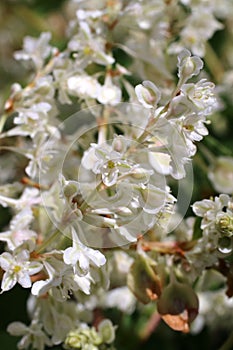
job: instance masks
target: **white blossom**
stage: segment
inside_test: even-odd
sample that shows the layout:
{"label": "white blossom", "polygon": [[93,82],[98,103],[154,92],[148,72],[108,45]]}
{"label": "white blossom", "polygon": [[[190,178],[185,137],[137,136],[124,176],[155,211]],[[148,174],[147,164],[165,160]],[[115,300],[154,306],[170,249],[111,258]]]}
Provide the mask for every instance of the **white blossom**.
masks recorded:
{"label": "white blossom", "polygon": [[199,216],[203,217],[201,225],[201,228],[204,229],[213,224],[215,224],[216,218],[218,214],[218,213],[222,212],[223,208],[228,206],[230,202],[230,198],[229,196],[225,194],[221,194],[219,197],[215,197],[213,201],[213,199],[206,199],[202,201],[198,201],[194,203],[193,208],[194,213]]}
{"label": "white blossom", "polygon": [[19,349],[28,349],[28,347],[32,345],[35,349],[40,350],[44,350],[45,346],[46,345],[51,346],[52,344],[51,340],[49,338],[46,334],[43,329],[43,325],[36,319],[35,319],[31,322],[30,326],[27,326],[21,322],[14,322],[9,325],[7,329],[8,332],[12,335],[18,336],[22,336],[21,340],[17,344]]}
{"label": "white blossom", "polygon": [[101,104],[106,105],[112,105],[112,106],[116,105],[121,102],[121,89],[117,86],[112,83],[112,81],[111,77],[107,75],[105,80],[104,85],[103,84],[98,92],[97,99]]}
{"label": "white blossom", "polygon": [[90,62],[95,62],[102,65],[110,65],[114,63],[114,58],[106,53],[105,52],[105,40],[99,36],[92,35],[90,27],[86,21],[79,21],[80,29],[79,34],[75,35],[69,42],[68,46],[71,51],[78,51],[74,56],[79,63],[81,67],[86,67]]}
{"label": "white blossom", "polygon": [[105,257],[102,253],[98,251],[88,247],[81,243],[80,238],[79,240],[78,236],[73,227],[71,229],[73,246],[66,249],[64,252],[63,258],[65,263],[69,265],[72,265],[74,269],[74,273],[79,275],[80,276],[86,275],[89,271],[89,268],[90,264],[97,267],[103,266],[106,262],[106,258]]}
{"label": "white blossom", "polygon": [[0,256],[0,264],[1,268],[5,271],[2,281],[1,286],[2,292],[8,291],[14,287],[17,282],[24,288],[30,288],[32,284],[30,276],[35,274],[39,272],[43,267],[41,263],[36,261],[30,261],[30,256],[28,251],[23,250],[16,255],[13,255],[7,252],[2,253]]}
{"label": "white blossom", "polygon": [[32,206],[41,202],[40,193],[38,189],[34,188],[29,188],[28,186],[23,192],[20,198],[16,199],[15,198],[11,198],[1,195],[0,196],[0,204],[4,207],[8,207],[6,206],[12,207],[18,211],[22,210],[25,208],[29,208]]}
{"label": "white blossom", "polygon": [[49,42],[51,38],[51,34],[48,32],[43,32],[38,39],[29,36],[25,37],[22,51],[17,51],[15,54],[15,58],[18,60],[32,60],[35,66],[38,70],[42,68],[43,65],[45,60],[50,54],[52,49],[50,45],[49,46]]}
{"label": "white blossom", "polygon": [[[220,63],[206,44],[216,31],[226,26],[226,32],[231,31],[232,7],[231,0],[132,1],[72,0],[65,5],[67,17],[72,18],[68,25],[66,48],[59,50],[50,46],[51,33],[42,33],[39,38],[26,37],[21,51],[15,52],[15,58],[34,68],[34,73],[26,80],[26,85],[13,84],[10,95],[4,106],[5,113],[0,120],[0,144],[2,168],[1,183],[8,184],[0,186],[0,205],[10,208],[11,218],[6,229],[0,233],[0,241],[6,243],[0,258],[2,274],[2,292],[10,290],[17,283],[26,288],[31,288],[29,315],[32,321],[29,327],[17,322],[7,328],[12,335],[23,336],[17,347],[24,349],[33,348],[42,350],[47,346],[59,345],[96,350],[100,347],[112,349],[112,343],[115,337],[115,328],[109,320],[102,320],[96,329],[82,322],[95,323],[98,308],[116,308],[129,315],[139,306],[126,284],[127,277],[135,266],[139,268],[131,277],[147,283],[148,277],[152,286],[145,290],[141,282],[138,287],[148,301],[162,298],[167,283],[171,283],[174,277],[197,288],[203,270],[220,267],[219,257],[223,259],[233,251],[233,209],[232,198],[225,194],[195,202],[192,207],[196,217],[191,217],[173,232],[170,223],[180,203],[182,213],[187,208],[186,191],[191,191],[193,185],[188,177],[183,196],[183,181],[186,175],[186,168],[197,151],[196,143],[208,134],[208,116],[220,108],[216,96],[218,89],[205,78],[212,75],[216,82],[221,81],[221,93],[230,96],[230,77],[224,78],[231,69],[230,49]],[[210,155],[211,166],[208,175],[215,189],[231,195],[231,157],[215,157]],[[88,113],[78,113],[69,118],[68,112],[80,111],[88,106]],[[15,161],[7,152],[12,152],[25,160]],[[206,47],[207,51],[205,71],[201,73]],[[170,191],[177,186],[178,201]],[[140,267],[139,254],[143,255],[144,263]],[[230,66],[222,73],[221,64]],[[159,292],[153,295],[154,282]]]}
{"label": "white blossom", "polygon": [[8,248],[12,251],[24,243],[27,245],[29,250],[32,251],[35,246],[37,235],[37,233],[29,228],[29,226],[33,220],[34,218],[31,209],[26,207],[26,208],[21,211],[11,220],[9,230],[4,232],[0,232],[0,241],[6,242],[8,246]]}
{"label": "white blossom", "polygon": [[96,98],[98,97],[101,86],[95,78],[89,76],[81,75],[79,76],[73,76],[67,79],[68,92],[72,95],[77,96],[80,98],[85,98],[89,97],[92,98]]}
{"label": "white blossom", "polygon": [[214,188],[220,193],[232,194],[233,192],[233,158],[231,157],[225,157],[221,156],[216,159],[214,164],[209,168],[208,176]]}

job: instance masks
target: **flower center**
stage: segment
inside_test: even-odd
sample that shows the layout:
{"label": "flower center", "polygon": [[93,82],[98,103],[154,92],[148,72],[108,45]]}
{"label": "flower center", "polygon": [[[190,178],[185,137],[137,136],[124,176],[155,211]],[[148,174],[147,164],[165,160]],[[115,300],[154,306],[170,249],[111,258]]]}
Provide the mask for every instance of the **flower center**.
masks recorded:
{"label": "flower center", "polygon": [[17,265],[15,265],[13,269],[14,273],[17,273],[21,270],[21,266]]}

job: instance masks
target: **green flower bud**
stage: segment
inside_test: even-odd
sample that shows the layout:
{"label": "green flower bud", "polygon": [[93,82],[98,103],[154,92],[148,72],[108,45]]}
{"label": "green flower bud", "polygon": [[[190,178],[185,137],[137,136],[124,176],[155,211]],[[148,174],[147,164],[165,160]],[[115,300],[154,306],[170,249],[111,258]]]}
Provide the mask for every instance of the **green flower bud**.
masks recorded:
{"label": "green flower bud", "polygon": [[82,350],[86,349],[91,350],[98,350],[98,345],[99,345],[103,343],[102,337],[97,332],[94,328],[90,328],[86,325],[81,325],[77,330],[71,331],[69,333],[65,341],[65,345],[67,349],[78,349]]}
{"label": "green flower bud", "polygon": [[217,218],[216,222],[216,226],[217,230],[225,236],[229,237],[233,236],[233,217],[226,213],[224,213]]}
{"label": "green flower bud", "polygon": [[76,195],[78,191],[77,185],[71,182],[69,183],[66,185],[65,185],[63,190],[65,197],[70,198]]}
{"label": "green flower bud", "polygon": [[102,338],[104,343],[111,344],[115,339],[115,328],[110,320],[106,319],[105,319],[98,325],[98,329],[99,333]]}

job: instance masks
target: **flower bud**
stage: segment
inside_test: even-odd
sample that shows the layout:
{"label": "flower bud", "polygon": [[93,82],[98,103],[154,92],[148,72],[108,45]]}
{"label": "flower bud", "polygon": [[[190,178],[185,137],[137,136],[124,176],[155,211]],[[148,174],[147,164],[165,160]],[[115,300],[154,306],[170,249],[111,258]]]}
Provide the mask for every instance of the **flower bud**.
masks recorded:
{"label": "flower bud", "polygon": [[159,101],[161,97],[161,93],[159,89],[156,86],[156,85],[149,81],[144,81],[143,84],[140,84],[135,87],[135,91],[139,102],[146,108],[152,108],[156,106]]}
{"label": "flower bud", "polygon": [[97,350],[98,348],[97,346],[103,343],[101,336],[100,336],[94,328],[89,328],[86,324],[82,325],[77,329],[69,332],[67,336],[65,341],[65,345],[67,349],[81,349],[79,350],[86,348],[93,350]]}
{"label": "flower bud", "polygon": [[186,49],[185,49],[179,54],[178,59],[178,77],[179,77],[182,84],[184,83],[194,75],[198,75],[200,71],[203,67],[203,63],[201,59],[197,56],[191,56],[191,53]]}
{"label": "flower bud", "polygon": [[107,319],[104,319],[98,326],[98,330],[102,338],[104,343],[109,344],[110,344],[114,341],[115,337],[115,329],[111,321]]}
{"label": "flower bud", "polygon": [[63,190],[64,194],[66,198],[71,198],[72,196],[72,198],[77,194],[78,190],[78,189],[77,185],[71,182],[66,185],[65,186]]}
{"label": "flower bud", "polygon": [[233,236],[233,217],[227,213],[221,213],[217,218],[216,222],[216,226],[217,230],[225,236],[229,237]]}

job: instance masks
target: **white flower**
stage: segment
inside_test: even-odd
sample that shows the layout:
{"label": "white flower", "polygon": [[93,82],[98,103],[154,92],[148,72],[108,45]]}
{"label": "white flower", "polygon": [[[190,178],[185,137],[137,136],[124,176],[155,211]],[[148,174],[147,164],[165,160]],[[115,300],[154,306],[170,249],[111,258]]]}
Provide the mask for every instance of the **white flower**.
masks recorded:
{"label": "white flower", "polygon": [[213,199],[205,199],[201,201],[198,201],[193,204],[193,209],[194,213],[198,216],[203,217],[201,224],[201,228],[204,229],[214,224],[215,226],[216,219],[218,214],[221,213],[224,207],[227,207],[230,202],[230,198],[229,196],[225,194],[221,194],[219,197],[215,197],[213,201]]}
{"label": "white flower", "polygon": [[[141,208],[140,205],[144,205],[144,202],[140,203],[137,197],[134,204],[136,206],[137,204],[137,209],[133,207],[132,213],[128,216],[124,214],[119,213],[118,221],[114,228],[110,228],[111,232],[110,238],[114,242],[116,246],[121,246],[126,245],[129,243],[136,242],[138,238],[146,233],[149,229],[153,227],[157,219],[155,214],[150,214],[148,208]],[[156,208],[152,208],[152,211],[156,212]],[[138,197],[138,192],[135,191]]]}
{"label": "white flower", "polygon": [[203,6],[194,6],[192,13],[186,20],[186,24],[181,32],[181,42],[183,47],[189,47],[193,53],[199,56],[203,57],[205,53],[205,44],[207,40],[211,38],[215,31],[223,28],[223,25],[219,22],[215,18],[208,7]]}
{"label": "white flower", "polygon": [[47,114],[51,109],[52,108],[50,104],[46,102],[41,102],[36,104],[35,104],[29,108],[24,108],[18,109],[19,113],[14,119],[14,123],[17,125],[22,124],[29,124],[31,123],[35,128],[35,123],[39,121],[47,116]]}
{"label": "white flower", "polygon": [[33,37],[27,36],[24,38],[23,49],[24,50],[15,52],[14,57],[18,60],[32,60],[35,66],[38,70],[41,69],[44,63],[44,60],[48,57],[51,52],[52,47],[48,44],[51,38],[51,33],[47,32],[43,32],[38,39]]}
{"label": "white flower", "polygon": [[100,64],[105,66],[113,64],[115,60],[112,56],[106,53],[105,46],[106,42],[100,35],[96,35],[92,33],[91,29],[87,22],[83,21],[79,21],[80,30],[78,34],[73,36],[68,45],[69,50],[75,52],[74,56],[79,64],[79,66],[85,68],[89,64],[93,62]]}
{"label": "white flower", "polygon": [[89,170],[93,170],[97,161],[98,163],[98,159],[99,160],[96,154],[96,150],[97,144],[91,144],[91,145],[84,153],[82,159],[82,165],[85,169]]}
{"label": "white flower", "polygon": [[28,251],[24,250],[14,256],[7,252],[2,253],[0,256],[0,266],[5,272],[3,276],[1,287],[2,288],[2,292],[7,291],[13,288],[17,282],[24,288],[30,288],[32,283],[31,284],[30,276],[35,274],[39,272],[43,267],[41,263],[34,261],[30,261],[30,256]]}
{"label": "white flower", "polygon": [[73,76],[67,79],[68,92],[72,95],[81,98],[88,98],[88,97],[92,98],[96,98],[98,97],[101,86],[96,79],[90,76],[82,75],[78,76]]}
{"label": "white flower", "polygon": [[106,104],[114,106],[121,102],[121,89],[117,86],[112,83],[112,80],[110,76],[108,75],[107,75],[105,80],[104,85],[102,85],[100,90],[98,92],[97,100],[102,104],[106,105]]}
{"label": "white flower", "polygon": [[148,139],[149,144],[148,147],[148,159],[153,168],[159,173],[166,175],[170,174],[172,176],[176,179],[182,179],[185,175],[185,169],[184,167],[193,151],[193,144],[191,144],[191,150],[190,148],[190,144],[187,144],[185,139],[180,129],[179,124],[180,120],[174,120],[168,121],[164,118],[162,118],[157,121],[155,130],[152,131],[152,137]]}
{"label": "white flower", "polygon": [[14,119],[14,123],[16,126],[5,133],[5,136],[11,137],[14,136],[29,136],[30,138],[35,140],[38,134],[42,133],[46,136],[51,135],[54,137],[60,138],[60,133],[56,126],[53,125],[48,122],[49,118],[54,118],[54,106],[47,102],[42,102],[38,103],[32,102],[32,106],[26,107],[28,108],[22,107],[17,108],[18,115]]}
{"label": "white flower", "polygon": [[158,173],[166,175],[170,174],[171,168],[170,166],[171,158],[169,154],[158,152],[149,152],[148,154],[148,158],[150,163],[152,166]]}
{"label": "white flower", "polygon": [[[136,300],[134,296],[128,288],[127,286],[122,286],[124,287],[115,288],[107,292],[103,297],[103,305],[106,307],[111,308],[115,307],[119,309],[121,311],[128,314],[132,314],[135,309],[136,305]],[[122,303],[122,300],[124,300],[124,303]]]}
{"label": "white flower", "polygon": [[44,261],[44,268],[45,268],[48,275],[48,279],[39,281],[36,281],[33,285],[31,291],[32,295],[39,296],[40,296],[47,293],[52,287],[56,287],[61,285],[62,279],[62,275],[64,274],[65,266],[57,259],[53,258],[49,261],[51,262]]}
{"label": "white flower", "polygon": [[[205,50],[206,42],[212,37],[216,30],[223,29],[223,24],[216,20],[213,12],[216,12],[215,15],[219,16],[220,12],[214,1],[204,1],[202,5],[202,1],[192,1],[193,2],[189,5],[190,15],[188,15],[183,23],[183,27],[179,34],[180,37],[179,40],[174,42],[169,46],[168,51],[170,53],[175,53],[179,52],[185,48],[189,48],[196,56],[203,57],[205,54]],[[189,3],[190,1],[184,0],[183,3]],[[229,12],[229,4],[227,7]]]}
{"label": "white flower", "polygon": [[21,244],[26,243],[28,246],[28,248],[31,252],[35,246],[37,235],[38,234],[34,231],[29,229],[29,225],[33,220],[34,218],[31,209],[26,207],[26,208],[21,211],[11,220],[10,224],[10,228],[8,231],[2,232],[0,234],[0,241],[6,242],[8,246],[9,249],[13,251],[15,249],[21,245]]}
{"label": "white flower", "polygon": [[62,261],[54,258],[51,258],[49,262],[45,261],[44,266],[48,275],[48,279],[35,282],[32,287],[31,293],[36,296],[40,296],[44,295],[48,293],[59,302],[63,302],[70,297],[70,294],[79,290],[86,294],[90,294],[91,283],[95,281],[92,278],[88,272],[85,276],[79,276],[73,272],[73,270]]}
{"label": "white flower", "polygon": [[204,124],[206,121],[204,117],[199,116],[196,114],[192,114],[188,116],[184,118],[185,119],[181,122],[182,124],[182,128],[183,132],[187,138],[188,138],[192,141],[198,141],[202,140],[203,136],[204,136],[208,135],[208,130],[205,126]]}
{"label": "white flower", "polygon": [[210,168],[208,174],[208,176],[215,190],[221,193],[233,194],[233,158],[231,157],[227,157],[221,156],[223,157],[218,157],[215,162]]}
{"label": "white flower", "polygon": [[99,251],[88,247],[81,243],[76,232],[73,227],[71,227],[72,237],[72,242],[73,246],[66,249],[64,252],[63,258],[65,263],[73,266],[75,274],[79,274],[77,275],[82,276],[89,272],[89,266],[91,265],[96,267],[100,267],[104,265],[106,263],[106,259],[104,255]]}
{"label": "white flower", "polygon": [[202,115],[206,115],[211,114],[212,111],[218,107],[217,101],[214,92],[215,85],[211,82],[209,82],[205,79],[202,79],[195,84],[184,84],[181,88],[182,93],[188,98],[188,100],[192,102],[193,106],[193,111],[200,112],[201,112]]}
{"label": "white flower", "polygon": [[7,207],[8,206],[13,208],[17,210],[18,211],[25,209],[23,208],[28,208],[32,206],[41,202],[40,193],[38,189],[34,188],[25,188],[25,189],[20,198],[16,199],[7,197],[2,195],[0,195],[0,203],[3,207]]}
{"label": "white flower", "polygon": [[89,18],[95,19],[101,17],[103,15],[103,11],[96,10],[90,11],[85,11],[82,9],[81,9],[76,12],[77,17],[80,21],[87,20]]}
{"label": "white flower", "polygon": [[[76,274],[73,277],[73,279],[75,283],[81,291],[87,295],[90,295],[91,291],[91,283],[96,283],[90,274],[91,273],[88,273],[84,276],[80,276]],[[77,287],[76,289],[73,290],[77,290]]]}
{"label": "white flower", "polygon": [[52,346],[52,342],[51,341],[43,330],[42,331],[43,325],[36,319],[31,322],[30,326],[26,326],[26,325],[20,322],[14,322],[9,325],[7,329],[7,330],[11,335],[18,336],[23,336],[21,340],[17,344],[19,349],[28,349],[30,345],[35,349],[39,350],[43,350],[45,349],[45,345]]}
{"label": "white flower", "polygon": [[132,166],[127,159],[124,159],[123,154],[115,150],[116,145],[113,140],[113,145],[109,145],[106,143],[99,145],[93,143],[89,149],[85,151],[82,160],[82,165],[85,169],[92,170],[96,174],[101,174],[101,177],[104,184],[109,187],[116,184],[120,175],[121,174],[125,174],[131,171]]}

